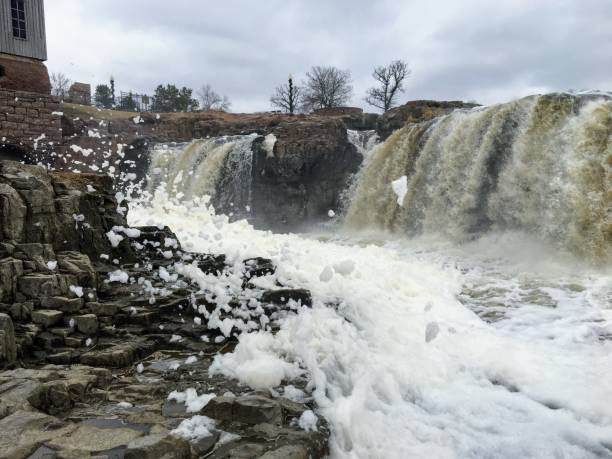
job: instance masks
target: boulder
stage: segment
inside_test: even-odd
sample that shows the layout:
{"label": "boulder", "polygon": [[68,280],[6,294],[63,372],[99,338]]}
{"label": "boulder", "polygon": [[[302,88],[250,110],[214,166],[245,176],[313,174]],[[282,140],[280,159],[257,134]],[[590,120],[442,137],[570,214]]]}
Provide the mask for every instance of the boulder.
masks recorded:
{"label": "boulder", "polygon": [[0,238],[4,240],[12,240],[19,241],[23,240],[25,221],[27,213],[27,208],[21,197],[17,191],[9,185],[5,183],[0,183]]}
{"label": "boulder", "polygon": [[276,267],[270,259],[259,257],[254,258],[246,259],[242,262],[245,264],[244,274],[245,278],[249,279],[253,277],[259,277],[264,276],[268,274],[274,274],[276,270]]}
{"label": "boulder", "polygon": [[68,292],[68,287],[65,282],[65,279],[55,274],[45,274],[36,273],[24,275],[18,278],[18,287],[19,291],[29,298],[37,298],[53,296],[60,296]]}
{"label": "boulder", "polygon": [[261,302],[266,303],[271,303],[277,305],[284,305],[288,304],[290,300],[300,303],[304,306],[312,306],[312,297],[310,291],[306,289],[277,289],[275,290],[269,290],[264,292],[261,297]]}
{"label": "boulder", "polygon": [[[354,145],[349,142],[345,125],[338,118],[324,118],[313,120],[297,120],[281,123],[272,130],[277,139],[271,152],[264,145],[263,136],[253,142],[252,202],[253,222],[255,226],[281,231],[294,230],[307,225],[328,219],[327,214],[330,209],[337,209],[341,207],[341,196],[349,182],[351,176],[358,171],[363,158]],[[213,202],[217,208],[228,213],[230,209],[221,202]]]}
{"label": "boulder", "polygon": [[94,314],[84,314],[86,315],[75,316],[76,327],[78,331],[84,334],[89,336],[94,335],[97,333],[99,325],[97,316]]}
{"label": "boulder", "polygon": [[14,326],[10,316],[0,312],[0,365],[10,364],[16,361],[17,355]]}
{"label": "boulder", "polygon": [[136,430],[128,428],[100,428],[85,424],[81,424],[74,430],[61,438],[55,438],[46,444],[53,449],[63,450],[81,457],[88,457],[94,453],[98,452],[102,452],[125,446],[135,439],[145,434],[140,430]]}
{"label": "boulder", "polygon": [[78,285],[85,287],[98,287],[98,276],[94,268],[88,255],[74,251],[57,252],[57,259],[59,267],[62,271],[72,274],[76,277]]}
{"label": "boulder", "polygon": [[130,441],[127,445],[124,455],[124,459],[155,459],[163,457],[170,459],[191,459],[190,443],[182,438],[167,434],[160,433],[143,436]]}
{"label": "boulder", "polygon": [[86,305],[91,311],[91,312],[97,316],[113,316],[118,312],[119,306],[115,303],[107,303],[91,302]]}
{"label": "boulder", "polygon": [[40,325],[45,328],[48,328],[58,323],[62,319],[63,315],[62,311],[41,309],[32,311],[32,321],[36,324]]}
{"label": "boulder", "polygon": [[249,424],[269,423],[274,424],[282,422],[282,410],[280,404],[273,399],[260,395],[252,394],[239,397],[215,397],[202,409],[201,413],[212,418],[224,421],[234,421]]}
{"label": "boulder", "polygon": [[308,459],[311,457],[309,451],[305,446],[301,445],[285,445],[271,451],[269,451],[259,457],[259,459]]}
{"label": "boulder", "polygon": [[5,258],[0,261],[0,302],[5,302],[10,303],[15,299],[15,295],[17,291],[18,282],[18,278],[23,275],[23,261],[13,258]]}
{"label": "boulder", "polygon": [[0,421],[0,451],[2,451],[2,457],[11,458],[24,458],[28,457],[43,443],[50,440],[58,438],[63,438],[70,434],[75,428],[74,426],[65,424],[57,418],[46,414],[34,411],[16,411]]}
{"label": "boulder", "polygon": [[407,123],[413,123],[431,120],[433,118],[447,114],[457,109],[470,109],[479,105],[475,103],[467,103],[460,101],[415,100],[389,110],[379,117],[376,124],[376,129],[381,140],[385,140],[392,132],[402,127]]}
{"label": "boulder", "polygon": [[40,325],[45,328],[48,328],[54,325],[60,321],[64,315],[61,311],[57,311],[53,309],[39,309],[32,312],[32,321],[36,324]]}
{"label": "boulder", "polygon": [[82,298],[70,298],[58,296],[52,297],[46,297],[41,299],[41,306],[42,308],[59,310],[65,313],[74,313],[79,311],[83,306],[84,302]]}

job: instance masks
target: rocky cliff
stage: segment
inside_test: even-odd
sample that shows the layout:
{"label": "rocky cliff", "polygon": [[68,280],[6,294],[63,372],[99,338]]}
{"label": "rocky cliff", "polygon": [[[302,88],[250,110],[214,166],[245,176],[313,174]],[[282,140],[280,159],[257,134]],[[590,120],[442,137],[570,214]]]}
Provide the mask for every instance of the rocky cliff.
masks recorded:
{"label": "rocky cliff", "polygon": [[457,109],[469,109],[479,105],[475,103],[468,103],[459,101],[414,100],[389,110],[378,118],[376,124],[376,130],[381,139],[385,139],[394,131],[401,128],[408,123],[416,123],[429,120],[449,113]]}
{"label": "rocky cliff", "polygon": [[[307,290],[282,288],[264,291],[249,284],[249,279],[274,272],[276,268],[268,259],[247,259],[241,267],[225,265],[225,256],[188,253],[168,228],[149,227],[129,228],[126,222],[127,204],[117,201],[110,178],[102,175],[49,172],[44,168],[0,160],[0,369],[0,425],[1,457],[118,457],[133,458],[322,457],[326,454],[328,430],[321,419],[315,432],[303,431],[296,421],[313,406],[264,392],[252,392],[220,376],[210,376],[208,369],[216,353],[234,349],[244,311],[238,296],[260,303],[259,314],[272,318],[290,305],[308,307],[312,301]],[[224,306],[183,275],[178,267],[187,265],[213,278],[234,276],[243,279],[241,290],[226,292],[233,299]],[[237,327],[220,330],[217,319],[232,319]]]}
{"label": "rocky cliff", "polygon": [[256,221],[260,226],[278,230],[288,230],[311,223],[327,219],[329,210],[337,211],[342,206],[341,195],[346,188],[352,175],[357,172],[363,158],[354,145],[348,141],[345,125],[341,120],[333,119],[321,123],[287,122],[279,125],[272,130],[277,140],[272,151],[265,150],[262,137],[254,143],[253,180],[253,205]]}
{"label": "rocky cliff", "polygon": [[[347,108],[320,110],[312,114],[292,116],[274,113],[247,114],[205,113],[132,114],[65,104],[62,120],[63,143],[52,156],[45,154],[37,159],[54,168],[85,171],[106,170],[120,177],[132,176],[137,180],[145,179],[150,173],[153,145],[174,142],[189,142],[193,140],[229,136],[256,134],[260,136],[252,143],[250,191],[253,200],[248,205],[253,224],[261,228],[280,230],[292,230],[311,223],[325,221],[330,210],[337,212],[343,205],[341,197],[353,175],[359,168],[363,157],[347,137],[347,129],[375,129],[382,139],[407,123],[428,120],[459,108],[469,108],[476,105],[461,102],[413,101],[389,111],[382,115],[364,114],[361,109]],[[233,197],[219,189],[213,201],[218,211],[228,214],[235,212]],[[221,173],[217,188],[225,187],[232,180]],[[273,135],[276,142],[269,148],[263,138]],[[225,173],[233,174],[232,169],[225,167]]]}
{"label": "rocky cliff", "polygon": [[[367,120],[367,116],[360,112],[337,112],[292,116],[268,113],[250,115],[214,113],[170,114],[142,114],[116,119],[109,116],[123,116],[109,111],[98,113],[97,117],[87,119],[85,114],[68,109],[64,114],[64,145],[56,156],[44,158],[44,162],[55,168],[86,171],[111,166],[116,173],[134,173],[137,181],[145,177],[149,171],[152,145],[169,142],[187,142],[199,138],[253,134],[261,136],[253,143],[252,185],[254,223],[260,227],[281,230],[293,229],[309,222],[325,220],[330,209],[336,210],[341,206],[340,197],[350,178],[358,169],[363,158],[349,141],[346,132],[347,127],[374,127],[374,119]],[[219,197],[223,193],[219,193],[214,205],[220,212],[231,213],[233,209]],[[277,139],[270,152],[264,148],[264,137],[271,134]]]}

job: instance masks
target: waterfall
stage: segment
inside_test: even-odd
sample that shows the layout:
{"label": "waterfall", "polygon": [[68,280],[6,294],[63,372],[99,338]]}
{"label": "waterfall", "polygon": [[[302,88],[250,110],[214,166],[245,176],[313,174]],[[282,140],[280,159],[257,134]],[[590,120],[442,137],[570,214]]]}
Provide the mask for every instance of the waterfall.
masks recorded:
{"label": "waterfall", "polygon": [[[456,240],[464,240],[489,230],[520,230],[535,234],[577,254],[600,260],[612,259],[612,97],[604,94],[552,94],[540,96],[532,96],[504,104],[468,110],[460,110],[428,122],[407,125],[396,132],[367,159],[353,192],[345,224],[353,228],[374,227],[413,235],[420,233],[442,233]],[[405,194],[399,202],[391,183],[398,180],[405,181]]]}
{"label": "waterfall", "polygon": [[379,138],[375,130],[368,130],[362,131],[347,129],[347,137],[350,143],[352,143],[362,155],[362,156],[367,157],[372,150],[377,144],[379,140]]}
{"label": "waterfall", "polygon": [[152,150],[152,158],[149,173],[148,191],[153,192],[160,184],[164,183],[170,195],[176,198],[190,200],[197,197],[210,196],[214,204],[227,213],[232,213],[232,209],[236,209],[236,214],[244,215],[250,205],[252,173],[252,142],[258,135],[226,136],[207,139],[198,139],[191,142],[168,145],[155,145]]}

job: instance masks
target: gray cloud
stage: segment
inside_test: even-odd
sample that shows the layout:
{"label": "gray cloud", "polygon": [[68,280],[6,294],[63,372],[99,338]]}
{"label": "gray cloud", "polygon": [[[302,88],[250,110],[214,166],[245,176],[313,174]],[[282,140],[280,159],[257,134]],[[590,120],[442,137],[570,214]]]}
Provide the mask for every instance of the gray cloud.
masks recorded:
{"label": "gray cloud", "polygon": [[536,92],[572,89],[612,89],[612,3],[607,0],[497,0],[444,0],[425,2],[394,0],[319,0],[267,1],[231,0],[217,2],[178,0],[171,2],[155,0],[51,0],[46,3],[50,71],[63,71],[73,79],[97,84],[114,75],[119,89],[151,93],[157,84],[170,82],[196,88],[207,82],[232,99],[234,111],[256,111],[269,109],[269,96],[276,85],[284,81],[290,72],[300,79],[311,65],[329,64],[352,70],[355,91],[352,104],[365,107],[362,96],[370,83],[372,66],[398,58],[407,59],[413,70],[403,100],[422,98],[477,100],[483,103],[493,103]]}

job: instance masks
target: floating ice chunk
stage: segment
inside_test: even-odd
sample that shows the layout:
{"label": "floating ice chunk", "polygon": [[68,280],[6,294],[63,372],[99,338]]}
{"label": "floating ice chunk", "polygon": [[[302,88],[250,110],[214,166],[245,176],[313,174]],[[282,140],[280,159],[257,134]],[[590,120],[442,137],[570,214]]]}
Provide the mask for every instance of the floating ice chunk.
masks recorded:
{"label": "floating ice chunk", "polygon": [[217,355],[209,368],[210,377],[219,374],[236,379],[254,389],[268,389],[280,385],[283,379],[293,379],[304,373],[297,364],[288,362],[280,358],[274,351],[274,336],[263,332],[240,334],[238,345],[232,354]]}
{"label": "floating ice chunk", "polygon": [[70,291],[75,294],[79,298],[83,296],[83,287],[80,286],[70,285],[69,288]]}
{"label": "floating ice chunk", "polygon": [[136,370],[139,374],[143,372],[144,370],[144,365],[141,363],[139,363],[136,368]]}
{"label": "floating ice chunk", "polygon": [[94,192],[97,190],[94,187],[89,184],[88,183],[86,187],[88,193],[89,192]]}
{"label": "floating ice chunk", "polygon": [[180,342],[184,339],[179,335],[172,335],[170,341],[168,342],[173,343]]}
{"label": "floating ice chunk", "polygon": [[277,138],[274,134],[270,133],[270,134],[266,135],[263,142],[263,146],[266,152],[266,156],[269,158],[274,156],[273,152],[275,144],[277,140]]}
{"label": "floating ice chunk", "polygon": [[177,428],[171,431],[172,434],[179,436],[189,441],[194,441],[212,436],[213,432],[212,432],[215,428],[215,421],[205,416],[196,415],[189,419],[185,419],[179,424]]}
{"label": "floating ice chunk", "polygon": [[176,239],[170,238],[165,238],[164,242],[164,246],[167,247],[169,247],[177,249],[178,247],[178,243]]}
{"label": "floating ice chunk", "polygon": [[124,237],[118,234],[111,230],[112,231],[110,231],[106,233],[107,237],[113,248],[116,248],[119,244],[124,238]]}
{"label": "floating ice chunk", "polygon": [[159,275],[159,277],[166,282],[176,282],[178,279],[178,274],[170,274],[165,268],[160,266],[159,271],[158,269]]}
{"label": "floating ice chunk", "polygon": [[108,278],[109,282],[119,282],[124,284],[128,284],[129,276],[127,272],[120,270],[116,270],[108,274]]}
{"label": "floating ice chunk", "polygon": [[217,447],[227,443],[240,440],[242,437],[239,435],[230,432],[222,431],[218,441],[217,443]]}
{"label": "floating ice chunk", "polygon": [[188,364],[192,364],[196,362],[197,362],[197,357],[193,356],[190,356],[185,360],[185,364],[190,365]]}
{"label": "floating ice chunk", "polygon": [[306,431],[317,431],[317,424],[318,418],[312,410],[307,410],[303,412],[298,421],[298,426]]}
{"label": "floating ice chunk", "polygon": [[306,393],[300,389],[295,387],[292,385],[287,385],[283,391],[283,396],[288,399],[297,402],[303,402],[306,398]]}
{"label": "floating ice chunk", "polygon": [[334,273],[331,267],[328,264],[323,270],[320,274],[319,278],[321,282],[330,282],[333,277]]}
{"label": "floating ice chunk", "polygon": [[113,226],[112,231],[117,233],[122,232],[128,237],[132,238],[136,238],[140,237],[141,233],[140,229],[127,227],[119,226]]}
{"label": "floating ice chunk", "polygon": [[397,201],[398,205],[403,206],[403,202],[406,194],[407,194],[407,176],[405,175],[396,180],[391,182],[392,188],[397,197]]}
{"label": "floating ice chunk", "polygon": [[334,211],[330,209],[329,211],[328,209],[328,214],[327,212],[328,217],[332,218],[336,215]]}
{"label": "floating ice chunk", "polygon": [[333,268],[335,272],[344,276],[346,276],[350,274],[354,271],[355,267],[355,262],[352,260],[347,259],[335,264],[333,264]]}
{"label": "floating ice chunk", "polygon": [[122,401],[117,404],[118,407],[123,408],[132,408],[133,406],[133,404],[128,402]]}
{"label": "floating ice chunk", "polygon": [[57,261],[48,261],[47,264],[47,268],[50,270],[55,270],[57,267]]}
{"label": "floating ice chunk", "polygon": [[190,413],[200,411],[211,400],[217,396],[214,393],[198,395],[195,388],[187,388],[184,392],[174,391],[168,395],[168,400],[173,400],[179,403],[184,403],[186,407],[186,411]]}

